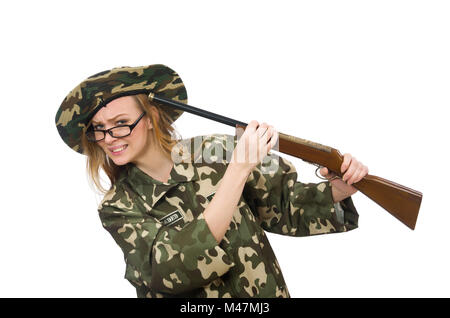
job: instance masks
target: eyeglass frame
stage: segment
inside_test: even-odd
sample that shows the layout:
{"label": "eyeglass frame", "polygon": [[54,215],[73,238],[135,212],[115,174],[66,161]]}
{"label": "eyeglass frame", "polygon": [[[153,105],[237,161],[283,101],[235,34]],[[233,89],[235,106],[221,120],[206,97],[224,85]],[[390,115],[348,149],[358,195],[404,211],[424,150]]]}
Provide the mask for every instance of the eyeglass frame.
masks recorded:
{"label": "eyeglass frame", "polygon": [[[92,124],[92,129],[88,129],[85,134],[88,141],[91,142],[98,142],[104,140],[106,137],[106,133],[108,133],[111,137],[116,138],[123,138],[129,136],[138,123],[144,116],[147,113],[144,111],[134,123],[129,125],[121,125],[115,126],[105,130],[99,129],[94,129],[94,127]],[[129,127],[130,131],[127,135],[118,137],[112,135],[111,129],[112,130],[116,128],[120,128],[121,127]],[[104,137],[102,139],[96,140],[90,140],[87,134],[88,132],[92,132],[94,133],[98,131],[99,133],[100,131],[104,133]]]}

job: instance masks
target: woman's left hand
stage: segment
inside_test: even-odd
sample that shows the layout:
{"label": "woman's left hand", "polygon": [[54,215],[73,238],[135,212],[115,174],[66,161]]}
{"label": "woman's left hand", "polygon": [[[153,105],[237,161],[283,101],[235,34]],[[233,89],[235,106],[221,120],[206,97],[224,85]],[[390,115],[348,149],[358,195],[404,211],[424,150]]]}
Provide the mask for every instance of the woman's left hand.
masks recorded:
{"label": "woman's left hand", "polygon": [[[344,173],[342,179],[338,178],[331,181],[332,190],[332,194],[334,202],[338,202],[348,197],[357,192],[357,189],[350,185],[359,181],[368,174],[368,167],[364,165],[360,162],[356,160],[356,158],[347,153],[343,155],[343,162],[341,166],[341,173]],[[329,180],[335,177],[337,175],[335,173],[331,172],[325,167],[320,169],[321,175]]]}

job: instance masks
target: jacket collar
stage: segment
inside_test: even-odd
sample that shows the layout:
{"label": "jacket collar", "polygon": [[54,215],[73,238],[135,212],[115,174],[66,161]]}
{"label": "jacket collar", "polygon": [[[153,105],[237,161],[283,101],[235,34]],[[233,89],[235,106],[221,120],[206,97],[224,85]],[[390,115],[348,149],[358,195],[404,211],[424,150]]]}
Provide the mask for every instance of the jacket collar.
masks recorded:
{"label": "jacket collar", "polygon": [[125,179],[135,192],[137,192],[144,201],[152,208],[160,198],[168,191],[175,186],[181,183],[194,181],[199,179],[198,171],[194,164],[190,162],[185,163],[181,162],[182,163],[175,163],[171,171],[167,182],[162,182],[155,179],[148,175],[132,163],[128,163],[125,175]]}
{"label": "jacket collar", "polygon": [[132,181],[139,181],[139,183],[148,184],[162,185],[166,185],[177,184],[183,182],[188,182],[196,180],[199,178],[197,170],[193,163],[189,162],[186,163],[183,162],[179,163],[175,163],[170,173],[169,178],[167,182],[162,182],[153,178],[138,168],[135,164],[131,163],[127,164],[128,172],[128,178]]}

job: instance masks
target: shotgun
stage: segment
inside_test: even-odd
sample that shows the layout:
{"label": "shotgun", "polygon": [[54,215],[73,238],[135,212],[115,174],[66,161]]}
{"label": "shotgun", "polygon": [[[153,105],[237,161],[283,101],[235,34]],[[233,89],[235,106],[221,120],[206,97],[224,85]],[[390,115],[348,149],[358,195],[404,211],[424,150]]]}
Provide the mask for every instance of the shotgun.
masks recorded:
{"label": "shotgun", "polygon": [[[422,199],[422,193],[391,181],[369,174],[362,179],[352,185],[362,193],[371,199],[412,230],[414,230],[416,223]],[[319,167],[321,166],[326,167],[340,177],[344,175],[339,171],[343,161],[343,157],[338,150],[324,145],[296,137],[281,133],[279,132],[278,151],[290,155],[294,156]],[[148,94],[149,100],[158,103],[181,110],[237,128],[245,128],[248,124],[179,102],[158,96],[151,92]]]}

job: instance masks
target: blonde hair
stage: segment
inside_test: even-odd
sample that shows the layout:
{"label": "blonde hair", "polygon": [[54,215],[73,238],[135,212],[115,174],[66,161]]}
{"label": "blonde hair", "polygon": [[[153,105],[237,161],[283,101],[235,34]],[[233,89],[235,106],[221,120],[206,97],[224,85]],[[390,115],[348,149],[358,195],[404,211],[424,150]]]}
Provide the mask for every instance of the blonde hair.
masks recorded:
{"label": "blonde hair", "polygon": [[[145,94],[132,95],[140,108],[146,112],[143,119],[150,118],[153,127],[150,131],[152,140],[160,147],[164,154],[170,158],[172,149],[181,137],[179,135],[172,126],[173,120],[163,111],[161,107],[150,102]],[[105,194],[110,189],[105,189],[100,182],[100,169],[102,169],[108,177],[112,187],[117,180],[121,171],[125,169],[125,166],[118,166],[107,156],[103,149],[94,142],[89,142],[83,132],[81,139],[84,153],[87,157],[86,166],[88,176],[90,180],[101,193]]]}

